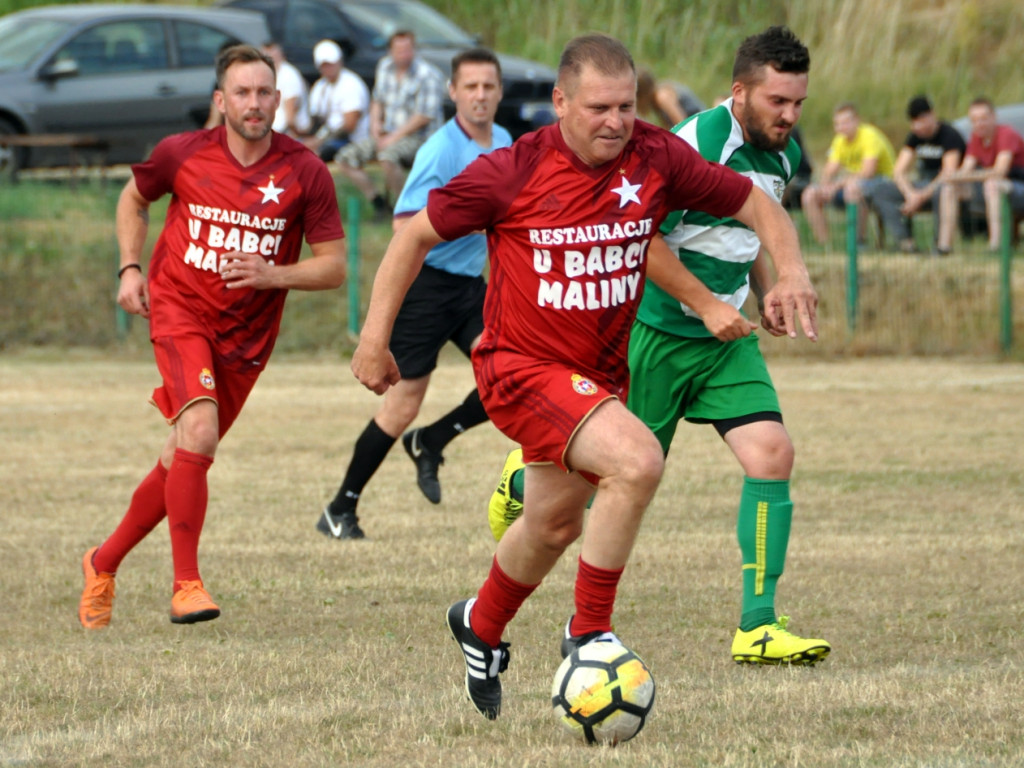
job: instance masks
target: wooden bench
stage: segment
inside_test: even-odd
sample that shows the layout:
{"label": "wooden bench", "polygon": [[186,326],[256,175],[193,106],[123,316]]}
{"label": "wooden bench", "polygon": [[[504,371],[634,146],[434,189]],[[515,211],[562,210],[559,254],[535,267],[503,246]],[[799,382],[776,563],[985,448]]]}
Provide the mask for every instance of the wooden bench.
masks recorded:
{"label": "wooden bench", "polygon": [[[96,153],[101,180],[105,182],[105,171],[109,144],[104,140],[90,134],[61,133],[63,134],[0,134],[0,148],[11,150],[19,148],[67,148],[69,152],[69,169],[72,189],[76,186],[78,169],[83,166],[83,153]],[[19,169],[15,159],[11,157],[10,178],[16,182]]]}

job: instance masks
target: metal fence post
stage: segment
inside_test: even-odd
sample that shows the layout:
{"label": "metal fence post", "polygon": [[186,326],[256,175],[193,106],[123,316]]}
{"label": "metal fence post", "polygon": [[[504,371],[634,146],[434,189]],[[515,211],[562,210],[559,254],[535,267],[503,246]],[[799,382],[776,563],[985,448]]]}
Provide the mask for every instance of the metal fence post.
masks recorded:
{"label": "metal fence post", "polygon": [[1013,323],[1011,274],[1012,268],[1012,231],[1013,223],[1008,193],[1001,193],[1000,199],[1001,236],[1000,249],[1000,345],[1003,352],[1008,353],[1013,345]]}
{"label": "metal fence post", "polygon": [[347,253],[348,307],[348,333],[352,338],[358,337],[360,313],[359,266],[360,220],[360,198],[349,195],[346,200],[347,208],[347,221],[348,249]]}
{"label": "metal fence post", "polygon": [[852,334],[855,329],[858,312],[858,248],[857,243],[858,221],[858,203],[848,203],[846,205],[846,247],[848,260],[847,265],[847,319],[848,331]]}

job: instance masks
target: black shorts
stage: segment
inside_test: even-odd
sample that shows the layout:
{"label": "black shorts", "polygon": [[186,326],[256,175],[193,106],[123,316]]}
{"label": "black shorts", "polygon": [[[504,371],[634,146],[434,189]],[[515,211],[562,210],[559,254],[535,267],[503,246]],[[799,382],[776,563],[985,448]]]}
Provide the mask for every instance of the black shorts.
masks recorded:
{"label": "black shorts", "polygon": [[471,343],[483,332],[483,311],[486,283],[483,278],[458,275],[424,265],[409,290],[396,318],[390,341],[390,348],[403,378],[414,379],[429,375],[436,366],[439,352],[447,341],[451,341],[468,357],[471,351]]}

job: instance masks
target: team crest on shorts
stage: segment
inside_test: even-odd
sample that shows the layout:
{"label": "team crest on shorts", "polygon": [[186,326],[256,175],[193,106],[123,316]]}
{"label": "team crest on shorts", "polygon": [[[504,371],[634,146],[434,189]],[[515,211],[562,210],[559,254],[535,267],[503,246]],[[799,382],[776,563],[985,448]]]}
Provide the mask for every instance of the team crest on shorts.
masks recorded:
{"label": "team crest on shorts", "polygon": [[579,374],[572,374],[571,378],[573,389],[579,394],[588,396],[597,394],[598,390],[597,386],[588,379]]}
{"label": "team crest on shorts", "polygon": [[213,390],[215,387],[214,376],[208,368],[203,368],[199,375],[199,380],[202,386],[208,390]]}

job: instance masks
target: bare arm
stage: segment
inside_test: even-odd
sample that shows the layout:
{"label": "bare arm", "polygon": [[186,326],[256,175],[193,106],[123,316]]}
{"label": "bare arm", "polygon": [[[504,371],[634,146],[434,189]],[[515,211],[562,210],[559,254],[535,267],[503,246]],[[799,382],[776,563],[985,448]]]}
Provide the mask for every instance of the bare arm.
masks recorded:
{"label": "bare arm", "polygon": [[410,286],[418,273],[429,250],[442,240],[431,223],[426,210],[422,209],[398,230],[391,240],[375,276],[367,316],[351,364],[352,372],[362,384],[379,395],[401,379],[389,347],[389,342],[395,318]]}
{"label": "bare arm", "polygon": [[774,284],[774,278],[769,260],[769,256],[764,248],[760,248],[757,256],[749,274],[750,284],[756,298],[762,327],[773,336],[781,336],[786,335],[786,329],[774,326],[765,313],[765,299]]}
{"label": "bare arm", "polygon": [[801,252],[797,233],[786,211],[773,199],[756,187],[752,187],[747,199],[733,217],[753,229],[764,249],[771,255],[778,278],[775,284],[764,297],[765,316],[773,327],[785,330],[792,339],[797,337],[796,321],[797,316],[805,336],[814,341],[817,337],[817,322],[816,318],[817,296],[812,286]]}
{"label": "bare arm", "polygon": [[382,136],[378,143],[382,147],[396,142],[402,138],[413,134],[430,124],[430,117],[420,114],[412,114],[407,121],[393,131]]}
{"label": "bare arm", "polygon": [[679,260],[659,234],[651,240],[648,251],[647,277],[674,298],[694,310],[701,318],[708,330],[720,341],[731,341],[748,335],[758,326],[751,324],[737,309],[719,299]]}
{"label": "bare arm", "polygon": [[863,159],[860,169],[856,175],[863,179],[873,178],[877,173],[879,157],[867,157]]}
{"label": "bare arm", "polygon": [[673,126],[682,121],[688,116],[681,104],[674,88],[669,86],[661,85],[655,90],[654,99],[657,105],[665,114],[669,119],[670,125]]}
{"label": "bare arm", "polygon": [[911,197],[916,191],[911,182],[909,175],[910,170],[912,169],[915,156],[914,150],[907,146],[903,146],[900,150],[895,163],[893,173],[893,180],[905,198]]}
{"label": "bare arm", "polygon": [[346,275],[346,265],[344,253],[344,237],[311,244],[312,256],[290,265],[277,265],[271,260],[267,260],[261,255],[236,251],[222,254],[220,275],[229,289],[251,288],[256,290],[277,289],[289,289],[313,291],[335,289],[343,283]]}
{"label": "bare arm", "polygon": [[141,264],[141,257],[148,231],[150,201],[141,195],[132,176],[128,181],[120,194],[116,210],[116,234],[119,250],[119,269],[124,269],[121,273],[117,301],[118,305],[128,313],[149,317],[149,299],[148,284],[141,268],[125,267],[134,264]]}

